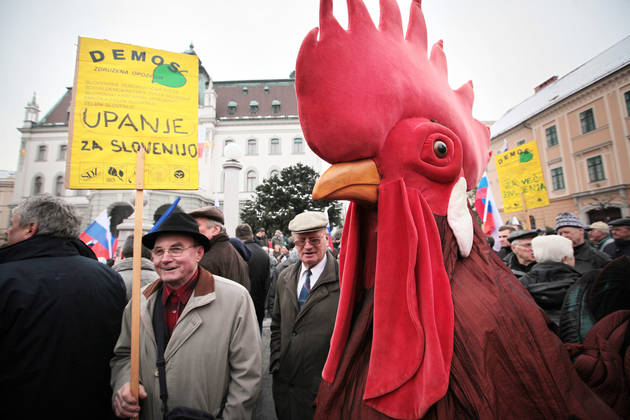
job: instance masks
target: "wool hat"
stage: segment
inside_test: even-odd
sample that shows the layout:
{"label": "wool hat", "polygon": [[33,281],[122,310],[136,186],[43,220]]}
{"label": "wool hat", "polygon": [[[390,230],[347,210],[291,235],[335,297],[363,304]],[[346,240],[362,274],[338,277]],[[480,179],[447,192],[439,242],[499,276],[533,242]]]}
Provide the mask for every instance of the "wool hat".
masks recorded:
{"label": "wool hat", "polygon": [[145,234],[142,238],[143,245],[150,249],[154,248],[155,242],[159,236],[167,233],[180,234],[190,236],[198,243],[203,246],[206,252],[210,247],[210,241],[206,236],[200,233],[197,223],[192,216],[182,212],[174,212],[166,219],[162,223],[154,232]]}
{"label": "wool hat", "polygon": [[611,227],[616,226],[630,226],[630,218],[622,218],[611,221],[608,225]]}
{"label": "wool hat", "polygon": [[536,230],[517,230],[513,232],[507,237],[509,243],[511,243],[515,240],[519,239],[532,238],[538,236],[538,231]]}
{"label": "wool hat", "polygon": [[556,215],[556,230],[565,227],[571,227],[580,228],[584,229],[585,227],[581,221],[580,221],[576,215],[570,212],[564,212]]}
{"label": "wool hat", "polygon": [[609,230],[608,224],[605,224],[607,223],[600,221],[598,221],[593,223],[587,228],[590,230],[595,229],[607,232],[608,234]]}
{"label": "wool hat", "polygon": [[325,228],[328,224],[328,219],[323,212],[307,211],[299,214],[292,219],[289,224],[289,230],[294,233],[300,233],[316,231]]}
{"label": "wool hat", "polygon": [[188,212],[188,214],[194,218],[203,217],[215,221],[219,223],[224,224],[224,216],[222,211],[218,208],[214,206],[205,206],[207,207],[202,207]]}

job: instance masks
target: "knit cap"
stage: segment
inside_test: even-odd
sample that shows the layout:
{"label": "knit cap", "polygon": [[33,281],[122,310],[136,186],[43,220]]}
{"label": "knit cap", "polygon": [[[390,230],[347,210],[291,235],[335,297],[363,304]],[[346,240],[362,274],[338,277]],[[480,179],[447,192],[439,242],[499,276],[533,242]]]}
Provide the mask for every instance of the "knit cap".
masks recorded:
{"label": "knit cap", "polygon": [[567,227],[584,228],[583,224],[576,215],[570,212],[564,212],[556,215],[556,230],[563,227]]}

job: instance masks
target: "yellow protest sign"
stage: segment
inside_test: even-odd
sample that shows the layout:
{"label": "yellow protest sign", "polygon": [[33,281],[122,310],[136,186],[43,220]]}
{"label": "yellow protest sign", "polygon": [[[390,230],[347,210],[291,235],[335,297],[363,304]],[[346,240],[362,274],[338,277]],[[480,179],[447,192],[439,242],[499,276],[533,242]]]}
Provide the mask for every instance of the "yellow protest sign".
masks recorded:
{"label": "yellow protest sign", "polygon": [[176,53],[96,39],[80,37],[78,50],[69,133],[70,150],[66,168],[66,187],[73,189],[135,189],[136,154],[142,148],[145,154],[144,189],[198,189],[198,59],[195,55]]}
{"label": "yellow protest sign", "polygon": [[545,185],[536,141],[531,141],[522,145],[503,153],[494,156],[503,202],[504,209],[506,213],[523,210],[523,198],[527,209],[541,207],[549,204],[547,189]]}

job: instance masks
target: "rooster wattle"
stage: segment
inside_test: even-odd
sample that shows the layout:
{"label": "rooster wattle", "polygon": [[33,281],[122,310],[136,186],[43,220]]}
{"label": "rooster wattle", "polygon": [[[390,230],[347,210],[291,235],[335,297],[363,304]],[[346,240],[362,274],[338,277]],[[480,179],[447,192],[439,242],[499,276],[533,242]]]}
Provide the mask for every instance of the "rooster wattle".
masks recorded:
{"label": "rooster wattle", "polygon": [[441,41],[434,46],[427,60],[426,28],[419,0],[412,2],[407,36],[403,38],[400,14],[395,0],[380,0],[380,27],[375,28],[362,0],[348,0],[349,27],[346,32],[332,15],[332,0],[320,0],[320,30],[311,31],[302,44],[296,65],[296,83],[300,120],[308,145],[322,158],[333,164],[317,183],[313,198],[352,200],[344,226],[340,259],[341,298],[330,350],[317,400],[316,418],[405,418],[437,417],[508,418],[531,416],[543,418],[615,416],[612,410],[581,381],[559,339],[547,329],[546,320],[529,295],[486,244],[485,236],[472,222],[465,191],[476,185],[489,159],[489,129],[472,117],[473,90],[470,82],[454,92],[449,88]]}

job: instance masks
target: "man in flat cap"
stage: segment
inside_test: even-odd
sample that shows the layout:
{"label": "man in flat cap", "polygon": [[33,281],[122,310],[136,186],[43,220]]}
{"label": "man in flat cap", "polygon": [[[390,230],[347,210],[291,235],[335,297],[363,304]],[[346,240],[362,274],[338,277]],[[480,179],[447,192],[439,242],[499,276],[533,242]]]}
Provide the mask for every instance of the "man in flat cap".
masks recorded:
{"label": "man in flat cap", "polygon": [[190,211],[187,213],[195,219],[199,227],[199,231],[209,239],[210,243],[209,249],[204,255],[200,263],[201,266],[212,273],[233,280],[250,290],[248,267],[247,263],[230,242],[229,237],[224,226],[224,216],[221,210],[213,206],[207,206]]}
{"label": "man in flat cap", "polygon": [[314,414],[314,402],[318,389],[323,369],[328,353],[339,300],[339,279],[337,262],[328,249],[326,234],[327,218],[322,212],[307,211],[296,216],[289,224],[298,254],[299,261],[283,270],[277,280],[271,326],[270,361],[270,371],[273,375],[273,394],[278,420],[295,419],[311,419]]}
{"label": "man in flat cap", "polygon": [[603,250],[606,254],[610,255],[612,259],[622,256],[630,256],[630,218],[620,218],[609,223],[609,226],[612,238],[614,242],[605,246]]}
{"label": "man in flat cap", "polygon": [[558,235],[565,237],[571,240],[573,245],[574,251],[575,264],[574,268],[581,274],[593,269],[603,268],[611,259],[606,253],[597,250],[585,241],[584,225],[575,214],[568,212],[564,212],[556,215],[556,231]]}
{"label": "man in flat cap", "polygon": [[163,419],[160,382],[161,368],[156,366],[160,352],[155,342],[163,341],[164,367],[168,408],[180,406],[202,410],[217,418],[230,419],[250,419],[260,390],[262,370],[261,340],[256,318],[254,306],[247,290],[239,284],[208,272],[199,263],[210,244],[210,240],[199,232],[198,225],[192,217],[182,212],[174,212],[155,231],[142,237],[143,245],[151,249],[153,262],[160,277],[144,289],[141,298],[139,397],[144,400],[140,405],[130,392],[131,304],[124,311],[121,333],[114,350],[111,381],[114,392],[112,403],[117,416],[123,418]]}
{"label": "man in flat cap", "polygon": [[590,242],[597,250],[603,251],[603,248],[610,243],[615,242],[610,236],[609,225],[602,221],[598,221],[593,223],[589,226],[587,235]]}
{"label": "man in flat cap", "polygon": [[524,275],[530,271],[536,262],[532,248],[532,239],[539,235],[536,230],[517,230],[509,234],[508,241],[512,249],[512,253],[507,255],[504,261],[506,264],[512,271],[516,277],[520,279]]}

